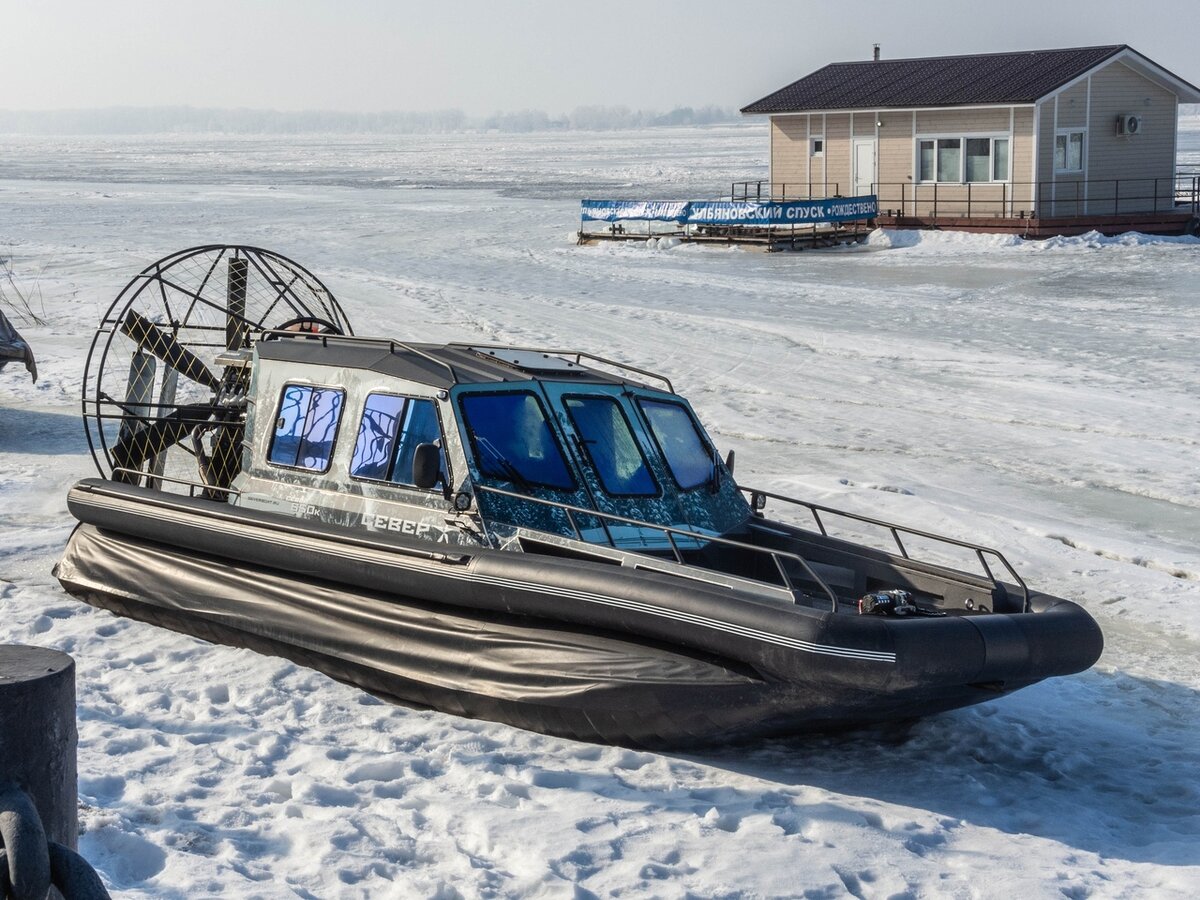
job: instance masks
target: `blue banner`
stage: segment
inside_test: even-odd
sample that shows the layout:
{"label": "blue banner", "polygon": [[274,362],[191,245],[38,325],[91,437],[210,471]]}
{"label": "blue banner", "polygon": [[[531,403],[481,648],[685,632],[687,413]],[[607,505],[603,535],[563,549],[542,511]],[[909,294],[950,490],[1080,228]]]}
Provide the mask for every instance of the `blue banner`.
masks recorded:
{"label": "blue banner", "polygon": [[856,197],[782,202],[742,201],[641,201],[585,200],[581,201],[581,217],[583,221],[665,221],[680,224],[735,225],[791,225],[829,223],[872,218],[878,214],[878,203],[875,194]]}
{"label": "blue banner", "polygon": [[668,221],[682,224],[686,221],[688,208],[690,204],[686,201],[640,201],[586,200],[582,200],[582,217],[584,221],[601,221],[612,222],[632,220],[653,221]]}

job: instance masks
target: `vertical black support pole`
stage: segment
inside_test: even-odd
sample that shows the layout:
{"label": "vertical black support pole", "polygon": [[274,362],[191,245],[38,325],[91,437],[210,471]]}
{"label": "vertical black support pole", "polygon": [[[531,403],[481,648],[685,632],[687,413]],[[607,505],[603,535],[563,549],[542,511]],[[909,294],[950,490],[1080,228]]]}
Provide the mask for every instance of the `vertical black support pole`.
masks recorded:
{"label": "vertical black support pole", "polygon": [[0,650],[0,793],[14,787],[28,796],[35,806],[47,838],[73,850],[77,848],[78,806],[76,759],[77,745],[74,660],[65,653],[50,649],[18,645],[1,645]]}
{"label": "vertical black support pole", "polygon": [[240,349],[246,345],[246,327],[244,323],[245,318],[248,271],[248,260],[241,258],[230,258],[228,262],[227,293],[226,348],[230,350]]}

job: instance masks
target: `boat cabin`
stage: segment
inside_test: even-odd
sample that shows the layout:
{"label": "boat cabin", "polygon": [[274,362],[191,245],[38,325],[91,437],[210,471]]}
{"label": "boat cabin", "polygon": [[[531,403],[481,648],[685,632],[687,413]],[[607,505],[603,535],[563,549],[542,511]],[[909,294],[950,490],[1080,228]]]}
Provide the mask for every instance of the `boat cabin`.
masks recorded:
{"label": "boat cabin", "polygon": [[[380,340],[324,336],[264,341],[256,345],[244,460],[231,497],[241,505],[322,520],[332,525],[402,533],[445,544],[501,546],[530,531],[628,549],[671,551],[671,542],[695,549],[695,534],[720,535],[738,531],[752,512],[687,401],[676,394],[667,378],[584,354],[466,345],[419,345]],[[634,522],[679,529],[681,536]]]}

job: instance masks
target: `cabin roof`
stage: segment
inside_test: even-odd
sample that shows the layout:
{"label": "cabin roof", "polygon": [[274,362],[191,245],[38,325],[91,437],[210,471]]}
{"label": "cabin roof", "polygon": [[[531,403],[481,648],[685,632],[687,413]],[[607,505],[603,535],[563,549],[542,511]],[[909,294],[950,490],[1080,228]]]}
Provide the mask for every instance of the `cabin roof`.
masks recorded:
{"label": "cabin roof", "polygon": [[[671,391],[670,382],[661,376],[589,355],[585,352],[497,346],[482,344],[432,344],[343,336],[307,336],[258,342],[256,349],[262,359],[370,371],[446,390],[456,385],[531,381],[576,381],[582,384],[632,385],[662,389],[648,382],[660,378]],[[582,363],[588,358],[625,372],[606,371]],[[649,378],[627,377],[636,374]]]}
{"label": "cabin roof", "polygon": [[889,59],[832,63],[742,108],[744,114],[763,114],[826,110],[935,107],[986,104],[1033,103],[1109,59],[1127,51],[1137,54],[1125,44],[1103,46],[903,59]]}

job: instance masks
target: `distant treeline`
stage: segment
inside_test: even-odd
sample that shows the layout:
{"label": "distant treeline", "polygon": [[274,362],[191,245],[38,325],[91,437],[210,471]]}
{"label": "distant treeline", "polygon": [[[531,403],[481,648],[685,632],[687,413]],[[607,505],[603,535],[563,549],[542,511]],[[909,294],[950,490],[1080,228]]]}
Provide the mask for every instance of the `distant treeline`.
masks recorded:
{"label": "distant treeline", "polygon": [[708,106],[700,108],[680,107],[665,113],[630,109],[623,106],[583,106],[566,115],[552,115],[540,110],[524,110],[474,118],[457,109],[428,112],[379,112],[369,113],[206,108],[180,107],[119,107],[83,110],[22,111],[0,110],[0,133],[37,134],[123,134],[190,133],[267,134],[336,133],[427,134],[481,131],[520,132],[563,130],[611,130],[655,126],[705,125],[739,120],[735,110]]}

